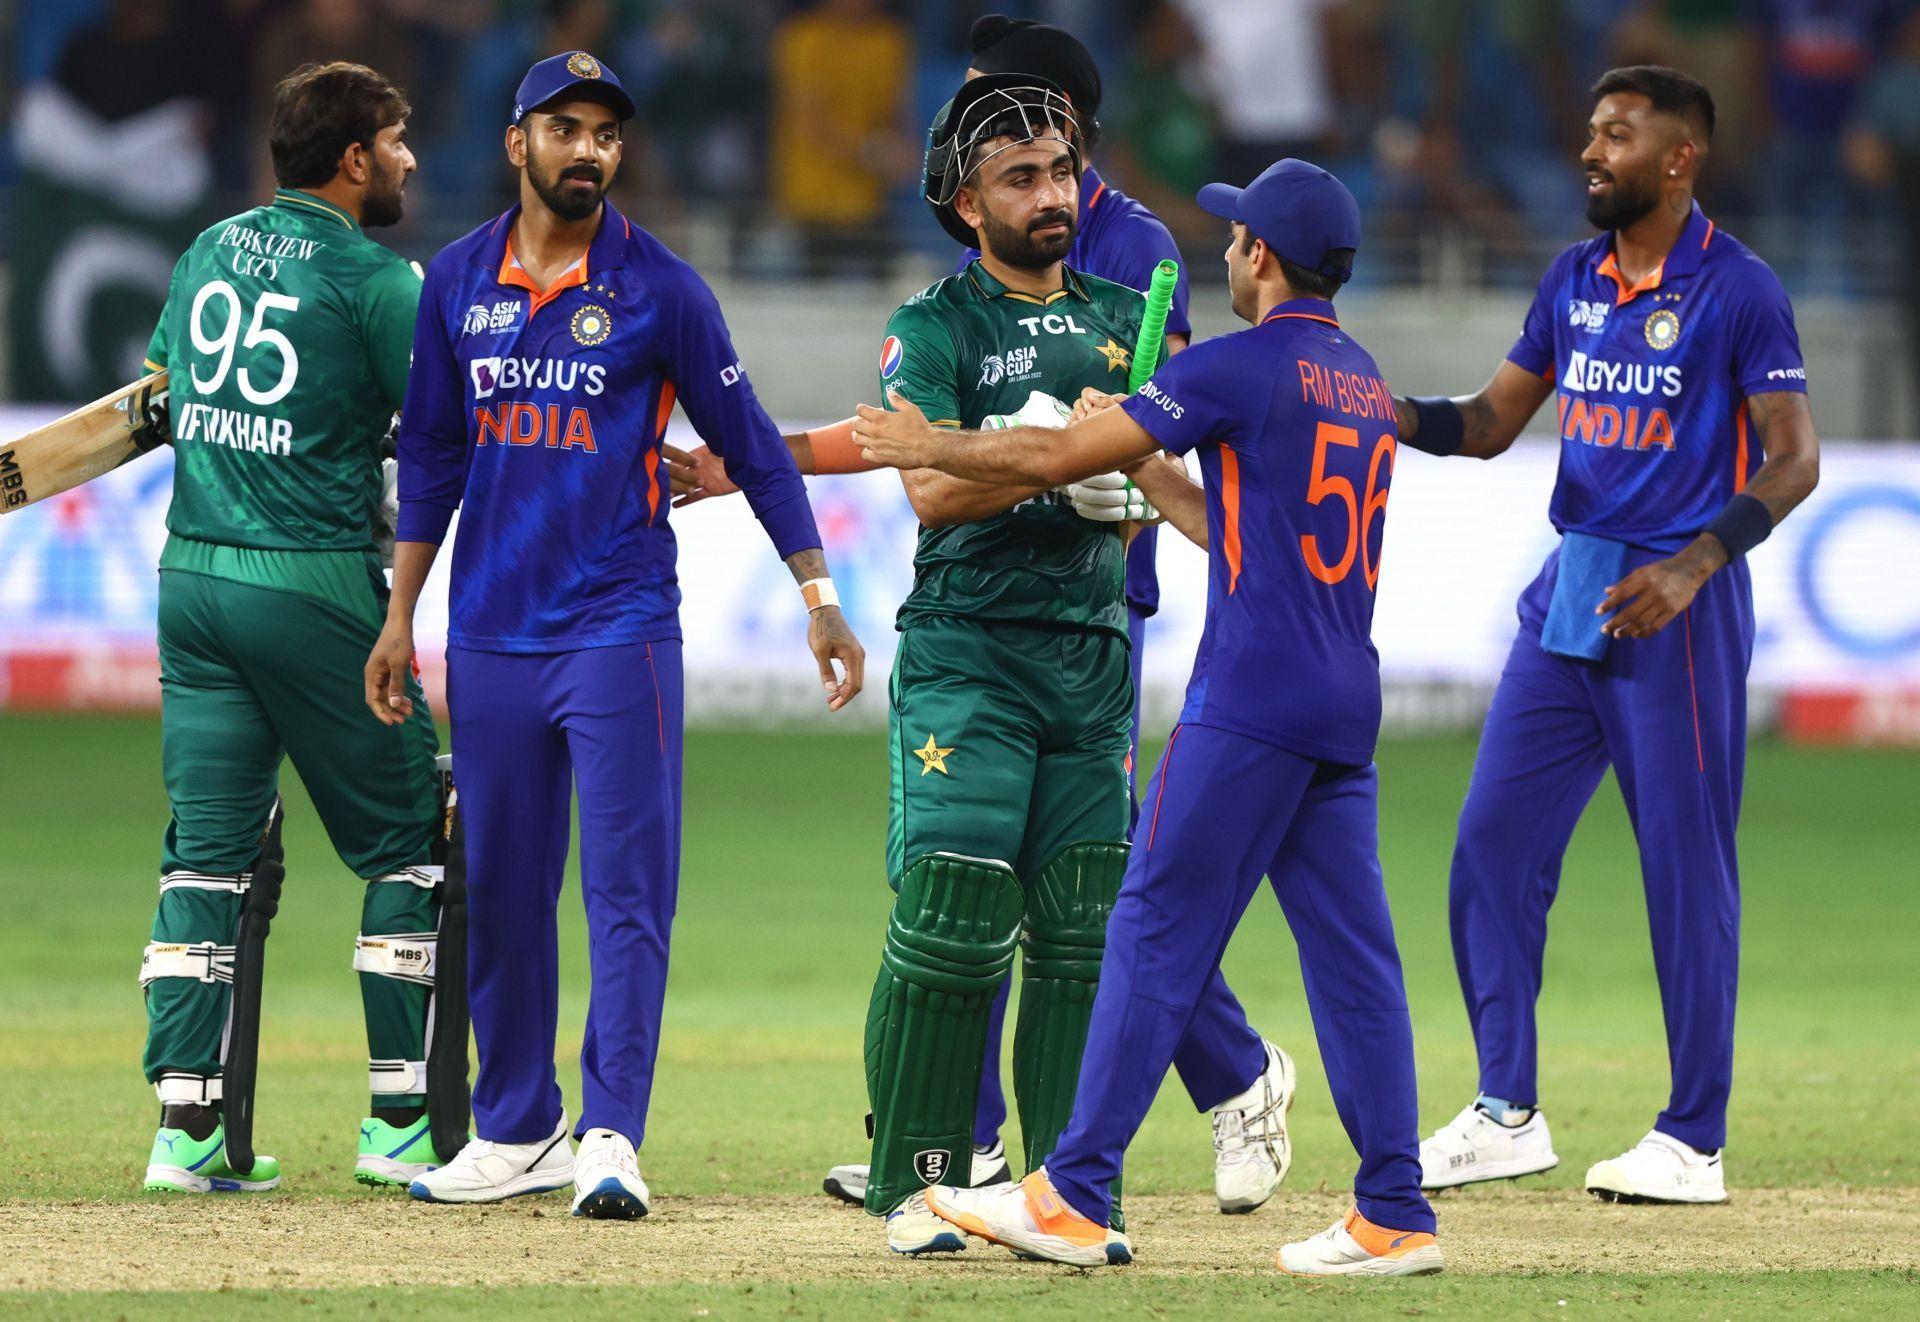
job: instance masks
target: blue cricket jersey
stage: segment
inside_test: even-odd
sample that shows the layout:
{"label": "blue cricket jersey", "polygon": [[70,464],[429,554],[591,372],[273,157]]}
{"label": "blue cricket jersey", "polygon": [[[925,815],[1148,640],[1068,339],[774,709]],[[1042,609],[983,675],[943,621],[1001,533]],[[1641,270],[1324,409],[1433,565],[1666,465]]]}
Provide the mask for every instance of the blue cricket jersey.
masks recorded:
{"label": "blue cricket jersey", "polygon": [[1206,488],[1209,536],[1209,588],[1205,624],[1180,721],[1249,735],[1310,758],[1348,764],[1371,762],[1381,719],[1378,659],[1370,635],[1397,432],[1392,394],[1370,355],[1339,327],[1331,302],[1302,298],[1280,304],[1256,327],[1199,343],[1169,361],[1122,407],[1170,453],[1198,450]]}
{"label": "blue cricket jersey", "polygon": [[1697,207],[1662,265],[1631,288],[1619,274],[1610,233],[1567,248],[1547,269],[1509,360],[1556,383],[1561,454],[1549,515],[1557,530],[1587,533],[1662,553],[1675,552],[1695,537],[1742,487],[1764,459],[1758,438],[1750,435],[1746,398],[1774,391],[1806,392],[1806,375],[1789,302],[1774,272],[1745,246],[1713,225]]}
{"label": "blue cricket jersey", "polygon": [[463,516],[452,563],[449,642],[467,649],[535,653],[679,638],[675,540],[668,524],[671,489],[660,446],[675,400],[739,486],[782,557],[822,544],[789,449],[754,396],[711,290],[691,267],[608,204],[583,261],[539,291],[510,250],[517,207],[439,252],[425,274],[399,442],[399,540],[440,543],[457,506]]}
{"label": "blue cricket jersey", "polygon": [[[1106,183],[1091,166],[1081,176],[1075,241],[1064,259],[1069,267],[1146,293],[1156,266],[1165,259],[1180,263],[1180,271],[1165,326],[1166,334],[1191,337],[1188,273],[1185,262],[1168,229],[1147,207]],[[1142,528],[1129,549],[1126,564],[1126,598],[1131,609],[1148,617],[1158,612],[1159,591],[1155,562],[1158,527]],[[958,269],[963,270],[981,255],[977,249],[968,249]]]}

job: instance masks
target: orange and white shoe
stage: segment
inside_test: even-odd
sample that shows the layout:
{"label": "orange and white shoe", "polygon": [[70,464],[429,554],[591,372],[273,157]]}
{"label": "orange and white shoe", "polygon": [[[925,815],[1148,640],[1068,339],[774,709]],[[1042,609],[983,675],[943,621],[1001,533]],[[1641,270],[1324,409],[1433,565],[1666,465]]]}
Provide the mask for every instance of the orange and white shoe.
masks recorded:
{"label": "orange and white shoe", "polygon": [[967,1233],[1006,1247],[1023,1256],[1086,1268],[1109,1264],[1109,1230],[1071,1209],[1055,1189],[1042,1166],[1018,1183],[971,1190],[936,1185],[924,1191],[927,1205],[936,1215]]}
{"label": "orange and white shoe", "polygon": [[1397,1231],[1377,1226],[1364,1218],[1355,1208],[1340,1223],[1308,1239],[1283,1246],[1276,1256],[1277,1267],[1286,1274],[1305,1276],[1390,1276],[1423,1274],[1441,1271],[1444,1262],[1434,1234],[1423,1232]]}

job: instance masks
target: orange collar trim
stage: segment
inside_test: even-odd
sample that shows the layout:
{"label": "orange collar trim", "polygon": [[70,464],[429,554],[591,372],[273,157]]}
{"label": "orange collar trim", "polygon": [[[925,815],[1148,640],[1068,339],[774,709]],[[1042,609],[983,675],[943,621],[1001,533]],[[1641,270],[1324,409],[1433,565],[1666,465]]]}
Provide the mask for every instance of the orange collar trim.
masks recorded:
{"label": "orange collar trim", "polygon": [[1659,288],[1662,282],[1666,263],[1665,258],[1654,270],[1629,287],[1618,268],[1615,252],[1610,249],[1596,270],[1597,274],[1609,277],[1615,282],[1617,290],[1615,307],[1623,304],[1639,294]]}
{"label": "orange collar trim", "polygon": [[528,314],[529,320],[543,306],[556,298],[567,289],[586,285],[588,280],[587,257],[584,252],[579,260],[565,271],[550,285],[543,290],[514,256],[510,235],[506,242],[497,279],[499,284],[527,290],[533,295]]}
{"label": "orange collar trim", "polygon": [[1335,318],[1311,313],[1293,312],[1277,312],[1268,316],[1261,324],[1266,324],[1276,320],[1293,318],[1311,320],[1338,327],[1339,323]]}

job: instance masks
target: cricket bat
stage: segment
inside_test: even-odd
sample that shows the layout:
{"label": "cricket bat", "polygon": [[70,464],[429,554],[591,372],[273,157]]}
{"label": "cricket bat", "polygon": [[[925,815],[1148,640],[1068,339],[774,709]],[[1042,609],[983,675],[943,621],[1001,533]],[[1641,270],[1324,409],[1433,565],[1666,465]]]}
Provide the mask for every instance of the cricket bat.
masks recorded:
{"label": "cricket bat", "polygon": [[164,370],[144,377],[13,441],[0,441],[0,515],[10,513],[83,484],[168,441],[167,395],[168,373]]}
{"label": "cricket bat", "polygon": [[1162,350],[1165,324],[1178,280],[1179,265],[1171,260],[1163,260],[1157,266],[1150,280],[1143,320],[1131,361],[1127,393],[1137,393],[1150,377],[1158,364]]}

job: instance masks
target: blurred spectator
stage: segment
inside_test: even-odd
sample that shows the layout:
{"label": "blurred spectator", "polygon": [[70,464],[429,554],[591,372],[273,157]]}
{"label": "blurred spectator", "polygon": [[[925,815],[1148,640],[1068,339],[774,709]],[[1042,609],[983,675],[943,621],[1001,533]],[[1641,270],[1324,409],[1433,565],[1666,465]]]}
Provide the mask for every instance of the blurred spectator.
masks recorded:
{"label": "blurred spectator", "polygon": [[1222,179],[1239,184],[1250,180],[1279,158],[1325,159],[1336,126],[1335,101],[1328,73],[1327,13],[1339,0],[1180,0],[1181,8],[1198,37],[1219,131],[1216,156]]}
{"label": "blurred spectator", "polygon": [[772,59],[773,118],[772,191],[776,211],[800,229],[809,274],[823,274],[853,264],[868,265],[892,252],[892,240],[884,223],[889,185],[911,173],[918,159],[900,129],[912,51],[906,27],[881,11],[877,0],[824,0],[784,22],[775,34]]}
{"label": "blurred spectator", "polygon": [[1892,58],[1868,81],[1858,100],[1855,117],[1844,141],[1844,159],[1853,176],[1868,187],[1892,191],[1902,272],[1902,301],[1910,359],[1911,384],[1920,389],[1920,9],[1906,16]]}
{"label": "blurred spectator", "polygon": [[674,187],[687,197],[704,201],[726,200],[742,213],[757,213],[766,189],[763,139],[767,125],[769,53],[776,24],[764,0],[674,0],[649,30],[659,66],[655,91],[641,113],[659,139],[666,169]]}
{"label": "blurred spectator", "polygon": [[1110,133],[1100,146],[1117,181],[1161,218],[1178,237],[1218,236],[1218,223],[1199,210],[1193,199],[1200,186],[1219,178],[1213,154],[1214,123],[1197,38],[1183,13],[1168,0],[1159,0],[1138,18],[1135,38],[1106,102]]}
{"label": "blurred spectator", "polygon": [[1896,0],[1755,0],[1751,16],[1758,57],[1751,67],[1763,72],[1766,94],[1761,119],[1769,132],[1757,195],[1767,211],[1784,221],[1779,245],[1803,254],[1799,282],[1786,272],[1787,286],[1829,293],[1844,291],[1842,260],[1850,211],[1848,182],[1836,146],[1876,56],[1891,35],[1897,17]]}

